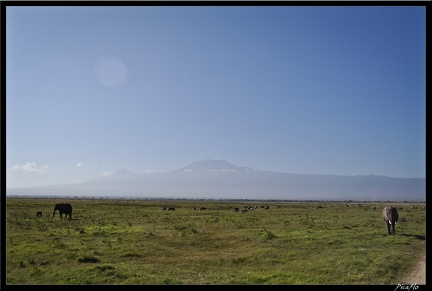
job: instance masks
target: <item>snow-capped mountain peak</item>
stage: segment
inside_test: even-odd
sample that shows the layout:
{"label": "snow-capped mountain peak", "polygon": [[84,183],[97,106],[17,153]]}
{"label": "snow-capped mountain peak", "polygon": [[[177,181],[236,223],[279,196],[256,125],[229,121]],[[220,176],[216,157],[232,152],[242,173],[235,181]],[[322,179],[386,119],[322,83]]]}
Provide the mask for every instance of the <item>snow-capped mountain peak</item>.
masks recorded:
{"label": "snow-capped mountain peak", "polygon": [[212,159],[206,159],[204,160],[198,161],[191,164],[185,167],[175,170],[176,172],[180,171],[189,172],[206,172],[213,171],[211,172],[218,171],[238,171],[253,170],[252,168],[236,166],[224,160]]}

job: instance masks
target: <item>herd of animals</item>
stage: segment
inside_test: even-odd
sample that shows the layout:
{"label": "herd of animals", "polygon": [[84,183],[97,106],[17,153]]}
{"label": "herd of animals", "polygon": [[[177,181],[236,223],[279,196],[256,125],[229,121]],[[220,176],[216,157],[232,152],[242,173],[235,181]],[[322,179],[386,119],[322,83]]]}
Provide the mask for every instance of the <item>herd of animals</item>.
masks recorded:
{"label": "herd of animals", "polygon": [[[385,206],[382,212],[382,217],[385,223],[386,229],[388,235],[395,235],[395,227],[397,222],[399,218],[398,212],[398,207],[389,206]],[[61,219],[64,213],[66,219],[67,218],[72,219],[72,207],[70,203],[60,203],[55,205],[53,214],[52,218],[54,218],[56,211],[58,211]],[[249,206],[242,208],[241,212],[246,212],[254,209],[258,206]],[[175,211],[175,207],[165,207],[161,210]],[[37,211],[37,217],[42,217],[42,211]],[[200,211],[207,210],[205,207],[200,207]],[[234,211],[236,212],[240,212],[240,208],[235,208]],[[269,206],[262,206],[260,208],[269,209]],[[371,207],[371,210],[376,210],[376,207]],[[413,210],[418,207],[412,206]],[[198,208],[194,208],[194,210],[198,210]],[[323,208],[321,205],[319,208]],[[401,210],[403,208],[399,208]]]}

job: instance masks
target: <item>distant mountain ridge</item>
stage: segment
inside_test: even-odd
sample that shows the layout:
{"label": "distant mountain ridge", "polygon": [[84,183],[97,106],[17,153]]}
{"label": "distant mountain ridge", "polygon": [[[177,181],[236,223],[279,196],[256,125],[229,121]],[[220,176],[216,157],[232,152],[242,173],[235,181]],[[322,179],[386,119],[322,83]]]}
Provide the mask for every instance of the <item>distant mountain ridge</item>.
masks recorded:
{"label": "distant mountain ridge", "polygon": [[253,170],[252,168],[246,167],[241,167],[235,166],[228,162],[224,160],[209,159],[205,159],[205,160],[198,161],[191,164],[185,167],[172,171],[173,172],[177,172],[182,171],[186,172],[209,171],[242,171]]}
{"label": "distant mountain ridge", "polygon": [[111,175],[96,178],[80,183],[74,184],[25,188],[7,188],[7,195],[35,195],[116,196],[120,197],[135,196],[153,198],[157,197],[199,199],[265,199],[288,200],[364,200],[381,201],[385,200],[400,201],[425,201],[425,178],[395,178],[373,175],[343,176],[335,175],[295,174],[256,170],[252,168],[236,166],[224,160],[206,159],[169,172],[161,173],[134,174],[125,169],[118,171]]}

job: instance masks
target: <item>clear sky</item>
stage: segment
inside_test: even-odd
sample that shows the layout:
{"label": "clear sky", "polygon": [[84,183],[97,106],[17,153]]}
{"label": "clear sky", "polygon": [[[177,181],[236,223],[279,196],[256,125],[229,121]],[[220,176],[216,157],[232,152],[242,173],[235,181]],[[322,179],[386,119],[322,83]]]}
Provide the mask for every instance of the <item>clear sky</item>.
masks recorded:
{"label": "clear sky", "polygon": [[252,7],[101,7],[10,7],[6,7],[6,157],[7,187],[31,186],[82,182],[123,169],[136,173],[171,171],[203,159],[223,159],[237,166],[245,166],[260,170],[307,174],[360,175],[374,174],[395,177],[425,177],[425,118],[426,114],[425,95],[425,7]]}

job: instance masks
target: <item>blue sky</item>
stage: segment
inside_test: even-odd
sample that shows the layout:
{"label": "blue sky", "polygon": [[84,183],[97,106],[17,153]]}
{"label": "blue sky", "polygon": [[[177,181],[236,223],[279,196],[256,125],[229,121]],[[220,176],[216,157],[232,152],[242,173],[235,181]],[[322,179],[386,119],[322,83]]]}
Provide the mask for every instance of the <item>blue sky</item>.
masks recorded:
{"label": "blue sky", "polygon": [[81,182],[125,168],[134,173],[163,172],[177,169],[199,160],[214,158],[226,160],[232,164],[256,169],[292,173],[348,175],[384,175],[392,177],[425,177],[425,7],[289,7],[145,7],[10,7],[6,7],[6,157],[7,187],[17,187]]}

